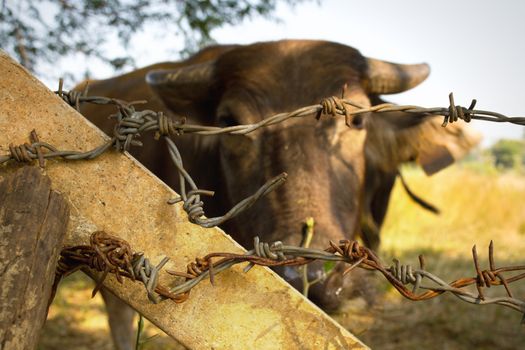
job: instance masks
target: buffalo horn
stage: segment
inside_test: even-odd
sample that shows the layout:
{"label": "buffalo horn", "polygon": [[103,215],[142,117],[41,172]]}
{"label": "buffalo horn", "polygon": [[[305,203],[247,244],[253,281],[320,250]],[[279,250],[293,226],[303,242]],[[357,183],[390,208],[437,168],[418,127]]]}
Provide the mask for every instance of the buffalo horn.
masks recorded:
{"label": "buffalo horn", "polygon": [[410,65],[397,64],[370,58],[367,58],[368,69],[367,74],[367,89],[370,94],[390,94],[399,93],[410,89],[416,86],[425,80],[428,76],[430,72],[430,68],[428,64],[424,63],[420,64],[408,64]]}
{"label": "buffalo horn", "polygon": [[210,81],[213,73],[213,65],[209,63],[203,63],[174,69],[162,70],[154,70],[147,73],[146,78],[146,82],[153,87],[161,88],[162,87],[169,87],[184,86],[188,84],[198,84]]}

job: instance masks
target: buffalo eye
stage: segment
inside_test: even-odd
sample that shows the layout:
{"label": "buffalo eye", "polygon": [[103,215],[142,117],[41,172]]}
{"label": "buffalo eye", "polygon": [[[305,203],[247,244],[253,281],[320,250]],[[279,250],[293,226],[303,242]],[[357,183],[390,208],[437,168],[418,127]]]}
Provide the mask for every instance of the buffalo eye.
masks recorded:
{"label": "buffalo eye", "polygon": [[351,125],[357,129],[362,129],[364,126],[365,121],[363,116],[359,115],[355,115],[351,120]]}
{"label": "buffalo eye", "polygon": [[236,126],[240,124],[236,117],[235,117],[231,114],[227,114],[223,115],[218,116],[218,120],[217,125],[220,127],[227,127]]}

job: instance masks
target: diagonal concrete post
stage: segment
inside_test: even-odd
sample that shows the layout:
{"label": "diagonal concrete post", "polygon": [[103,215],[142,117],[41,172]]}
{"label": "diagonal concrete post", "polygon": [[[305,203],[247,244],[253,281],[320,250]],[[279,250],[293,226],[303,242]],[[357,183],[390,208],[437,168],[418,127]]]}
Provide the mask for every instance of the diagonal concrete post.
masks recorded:
{"label": "diagonal concrete post", "polygon": [[[214,349],[334,349],[367,348],[361,342],[267,268],[255,267],[248,273],[242,273],[242,266],[238,266],[217,276],[214,287],[207,280],[192,290],[189,300],[179,305],[168,300],[154,306],[148,299],[143,284],[127,281],[121,285],[111,276],[104,284],[119,297],[171,336],[190,348]],[[130,156],[111,151],[92,161],[47,161],[46,171],[55,189],[64,194],[71,204],[71,211],[66,244],[87,244],[89,235],[97,229],[118,235],[129,242],[135,250],[143,251],[156,264],[167,254],[171,259],[167,267],[173,270],[184,270],[185,266],[196,257],[214,251],[242,252],[242,248],[220,229],[205,229],[188,222],[181,204],[170,206],[165,203],[176,194]],[[56,96],[7,55],[0,50],[0,155],[8,154],[8,144],[18,145],[27,142],[30,131],[35,128],[40,139],[62,149],[85,151],[99,145],[105,138],[104,134]],[[15,164],[0,167],[0,179],[19,167]],[[160,283],[169,284],[171,279],[163,274]]]}

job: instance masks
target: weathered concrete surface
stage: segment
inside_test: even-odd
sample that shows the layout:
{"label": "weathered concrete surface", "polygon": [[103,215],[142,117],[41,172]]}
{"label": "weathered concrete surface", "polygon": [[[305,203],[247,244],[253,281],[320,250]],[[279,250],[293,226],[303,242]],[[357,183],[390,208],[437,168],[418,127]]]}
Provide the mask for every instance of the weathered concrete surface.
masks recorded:
{"label": "weathered concrete surface", "polygon": [[[242,272],[242,265],[218,275],[214,287],[207,280],[194,288],[188,301],[182,304],[166,301],[156,305],[150,303],[141,284],[128,281],[122,286],[112,278],[107,278],[107,287],[167,333],[189,347],[199,349],[287,349],[361,348],[365,346],[299,293],[294,290],[269,269],[257,267],[246,274]],[[111,152],[93,161],[48,161],[46,169],[54,187],[66,196],[71,204],[71,215],[68,230],[67,244],[86,244],[90,233],[96,230],[105,230],[129,241],[134,249],[143,251],[156,264],[165,254],[172,258],[166,267],[175,270],[184,270],[187,263],[212,251],[239,252],[243,249],[219,229],[205,229],[189,223],[181,205],[168,206],[165,201],[176,194],[129,156]],[[35,128],[41,140],[52,144],[61,149],[88,150],[104,141],[104,135],[0,50],[0,154],[7,154],[9,143],[18,144],[27,142],[30,131]],[[0,168],[0,177],[17,168],[16,164]],[[164,275],[163,283],[170,283],[170,277]]]}

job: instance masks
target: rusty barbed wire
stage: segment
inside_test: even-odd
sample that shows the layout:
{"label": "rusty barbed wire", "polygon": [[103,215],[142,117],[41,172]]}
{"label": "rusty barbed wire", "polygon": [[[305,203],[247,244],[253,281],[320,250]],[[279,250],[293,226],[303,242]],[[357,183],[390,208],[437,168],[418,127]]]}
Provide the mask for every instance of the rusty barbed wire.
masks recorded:
{"label": "rusty barbed wire", "polygon": [[61,279],[83,268],[89,268],[102,273],[92,293],[92,297],[99,291],[108,274],[114,274],[118,282],[123,283],[123,277],[144,283],[148,297],[154,304],[159,302],[158,294],[165,299],[170,299],[180,303],[188,298],[182,293],[178,295],[170,293],[169,289],[158,284],[159,272],[170,259],[166,256],[155,266],[140,252],[133,252],[128,242],[116,236],[108,234],[102,230],[91,233],[89,245],[80,245],[63,248],[58,259],[53,288],[55,292]]}
{"label": "rusty barbed wire", "polygon": [[[185,278],[184,282],[170,288],[158,283],[159,272],[170,258],[164,257],[158,265],[153,267],[142,253],[133,252],[128,243],[121,239],[98,230],[91,235],[90,245],[76,246],[63,249],[60,256],[55,279],[55,287],[61,278],[81,268],[87,267],[103,273],[92,294],[95,294],[109,273],[114,274],[118,281],[122,283],[122,276],[144,284],[150,300],[155,303],[168,299],[180,303],[186,301],[192,288],[204,280],[208,278],[213,286],[217,274],[237,264],[249,263],[243,270],[246,274],[255,265],[271,267],[280,266],[299,266],[308,264],[316,260],[339,262],[350,264],[343,274],[347,274],[357,267],[378,272],[404,297],[413,301],[429,300],[447,292],[451,293],[463,301],[478,305],[495,304],[505,306],[525,314],[525,301],[515,298],[510,289],[509,284],[525,278],[525,265],[519,266],[496,267],[494,260],[494,246],[492,240],[489,246],[489,269],[481,270],[475,245],[473,249],[473,259],[476,276],[458,279],[449,283],[426,270],[423,255],[419,256],[420,267],[415,269],[410,265],[404,265],[394,258],[392,266],[385,266],[373,251],[353,240],[341,240],[337,244],[331,241],[325,250],[286,245],[279,241],[271,243],[261,242],[258,237],[254,237],[254,248],[242,254],[220,252],[211,253],[188,264],[185,272],[165,270],[168,274]],[[501,285],[505,288],[506,296],[488,297],[483,292],[484,288]],[[464,289],[472,284],[476,286],[477,294]],[[505,277],[504,273],[516,272],[515,276]],[[421,285],[424,278],[433,285]],[[412,285],[411,290],[406,285]]]}
{"label": "rusty barbed wire", "polygon": [[[279,241],[270,244],[260,242],[257,236],[254,240],[254,248],[244,254],[220,253],[212,253],[189,264],[187,275],[193,276],[199,282],[208,276],[212,282],[214,274],[239,263],[250,262],[244,270],[246,272],[255,265],[270,266],[297,266],[304,265],[316,260],[343,262],[350,265],[343,274],[347,274],[357,267],[380,272],[387,280],[402,296],[413,301],[420,301],[434,298],[446,292],[450,292],[462,300],[470,303],[482,305],[487,304],[496,304],[506,306],[525,314],[525,301],[514,298],[508,284],[525,278],[525,266],[513,266],[496,268],[494,261],[492,240],[489,247],[489,255],[490,267],[486,270],[480,269],[475,245],[473,249],[473,259],[476,272],[476,277],[458,279],[450,283],[446,282],[424,269],[424,258],[420,256],[420,269],[414,269],[409,265],[402,265],[395,259],[393,266],[385,267],[375,253],[370,249],[361,245],[356,241],[342,240],[337,244],[330,242],[330,247],[324,250],[284,245]],[[508,296],[490,298],[484,295],[483,288],[503,285]],[[189,292],[184,284],[171,289],[172,293]],[[503,273],[521,270],[521,273],[509,278],[504,278]],[[475,284],[478,291],[477,295],[463,288]],[[436,285],[430,286],[422,286],[421,282],[425,277]],[[180,276],[185,274],[168,271],[168,273]],[[413,285],[412,290],[406,288],[407,283]],[[222,258],[213,264],[212,258]],[[425,291],[417,294],[420,289]]]}
{"label": "rusty barbed wire", "polygon": [[[475,250],[473,254],[477,278],[463,279],[447,284],[422,268],[417,270],[396,263],[394,267],[385,268],[371,250],[360,246],[354,241],[341,241],[339,245],[331,243],[331,247],[324,251],[307,248],[285,246],[278,242],[270,244],[255,241],[255,248],[244,255],[225,253],[213,253],[190,264],[186,273],[172,273],[186,278],[186,282],[170,290],[158,284],[158,273],[168,260],[164,259],[156,266],[152,266],[148,259],[137,253],[131,254],[129,246],[115,238],[105,236],[101,234],[92,236],[91,245],[68,248],[58,269],[57,276],[62,276],[83,266],[88,266],[104,273],[103,277],[95,288],[94,293],[99,289],[103,280],[108,273],[116,274],[118,280],[122,282],[122,276],[144,282],[150,301],[159,302],[156,292],[163,298],[168,298],[178,302],[186,300],[190,289],[208,276],[213,284],[214,275],[238,263],[249,261],[246,271],[255,265],[271,266],[302,265],[314,260],[343,261],[352,265],[346,271],[359,267],[380,271],[391,284],[404,296],[412,300],[425,300],[449,291],[467,302],[479,304],[496,303],[525,312],[524,302],[513,298],[507,284],[525,277],[525,273],[508,279],[502,277],[503,272],[523,270],[523,266],[496,269],[493,264],[492,247],[490,253],[491,269],[480,271]],[[184,167],[180,152],[171,138],[190,133],[201,135],[236,134],[245,134],[295,118],[313,116],[317,119],[324,115],[344,116],[346,125],[353,128],[353,118],[371,113],[402,112],[418,114],[424,117],[430,115],[442,115],[444,119],[443,126],[461,120],[468,122],[475,119],[497,122],[508,122],[525,126],[525,117],[509,117],[495,112],[475,110],[475,99],[467,109],[455,104],[453,94],[449,94],[449,108],[424,108],[416,106],[400,106],[387,104],[365,107],[343,98],[331,97],[322,100],[319,104],[301,108],[289,113],[281,113],[264,119],[257,123],[224,127],[203,126],[187,124],[185,119],[175,120],[161,113],[148,110],[137,111],[134,106],[145,101],[127,102],[111,98],[96,96],[87,96],[87,91],[63,91],[61,80],[56,95],[78,110],[82,103],[115,106],[117,112],[112,116],[116,121],[113,135],[110,140],[87,152],[61,150],[45,142],[40,141],[35,130],[30,133],[30,142],[19,146],[9,145],[9,155],[0,156],[0,165],[9,161],[30,162],[38,158],[39,166],[44,167],[44,159],[59,158],[70,160],[93,159],[113,147],[119,151],[127,151],[133,146],[143,146],[138,138],[146,132],[154,132],[156,140],[163,136],[178,174],[181,196],[167,202],[171,204],[182,202],[190,221],[204,227],[210,227],[218,225],[248,208],[257,200],[283,183],[287,174],[281,174],[267,182],[254,194],[239,203],[222,216],[213,218],[205,218],[201,195],[213,196],[213,191],[199,189]],[[509,297],[502,298],[485,298],[482,289],[492,285],[504,285]],[[422,287],[419,283],[424,276],[437,285],[433,287]],[[466,292],[462,288],[475,283],[479,295]],[[211,258],[222,257],[221,261],[212,264]],[[420,289],[429,289],[424,294],[414,294]],[[412,292],[404,286],[409,283],[414,285]]]}

